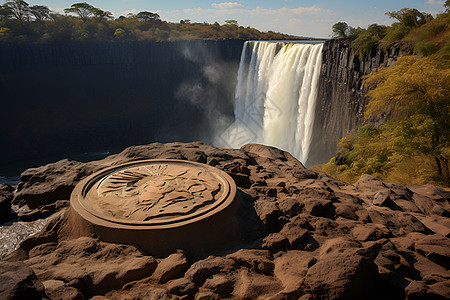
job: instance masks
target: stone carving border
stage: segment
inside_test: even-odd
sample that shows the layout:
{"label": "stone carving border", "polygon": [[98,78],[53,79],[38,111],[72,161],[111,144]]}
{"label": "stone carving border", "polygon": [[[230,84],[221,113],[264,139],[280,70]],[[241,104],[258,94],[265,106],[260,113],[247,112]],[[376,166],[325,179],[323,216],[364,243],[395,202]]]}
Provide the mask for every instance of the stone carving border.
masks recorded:
{"label": "stone carving border", "polygon": [[[236,187],[232,178],[224,172],[218,169],[208,165],[190,161],[169,159],[155,159],[151,160],[144,160],[131,162],[102,170],[90,176],[79,183],[71,194],[71,206],[79,215],[90,222],[105,226],[129,228],[130,227],[148,229],[155,227],[175,227],[195,222],[208,217],[222,210],[231,204],[236,195]],[[150,165],[156,165],[159,164],[167,164],[184,166],[203,170],[216,178],[222,186],[221,196],[204,210],[196,211],[192,213],[163,220],[159,219],[154,220],[140,221],[117,219],[92,210],[86,202],[86,197],[90,190],[99,186],[100,183],[113,173],[136,167]]]}

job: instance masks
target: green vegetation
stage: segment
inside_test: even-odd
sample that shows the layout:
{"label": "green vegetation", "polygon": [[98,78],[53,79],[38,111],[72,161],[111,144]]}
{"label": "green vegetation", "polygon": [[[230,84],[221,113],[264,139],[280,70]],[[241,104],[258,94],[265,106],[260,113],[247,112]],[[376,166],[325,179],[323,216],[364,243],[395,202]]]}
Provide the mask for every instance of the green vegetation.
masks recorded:
{"label": "green vegetation", "polygon": [[148,11],[143,11],[136,14],[131,14],[114,19],[111,13],[95,7],[85,2],[73,4],[64,10],[65,15],[52,12],[48,7],[40,5],[30,6],[27,2],[20,0],[7,0],[0,8],[0,42],[27,42],[38,43],[80,41],[130,41],[153,40],[158,41],[196,39],[209,39],[213,40],[230,39],[280,40],[299,38],[270,31],[265,33],[249,27],[239,26],[237,20],[227,20],[222,26],[217,22],[213,24],[203,23],[193,23],[189,20],[182,20],[178,23],[172,23],[161,20],[158,14]]}
{"label": "green vegetation", "polygon": [[393,43],[401,41],[409,41],[414,47],[415,52],[426,56],[435,53],[443,41],[448,41],[448,36],[442,36],[442,33],[448,33],[448,29],[450,25],[450,18],[448,13],[450,4],[447,1],[444,5],[445,12],[440,14],[434,19],[433,16],[427,13],[418,11],[417,9],[404,8],[398,11],[387,12],[386,15],[396,20],[391,26],[387,26],[375,24],[369,25],[367,29],[350,27],[344,22],[339,22],[333,25],[332,30],[332,36],[338,38],[350,38],[353,40],[351,45],[355,52],[362,61],[371,51],[374,47],[378,46],[385,49],[389,48]]}
{"label": "green vegetation", "polygon": [[[435,18],[414,9],[403,9],[397,12],[387,13],[399,21],[388,27],[373,25],[358,34],[352,44],[359,55],[367,54],[373,45],[386,45],[400,39],[414,45],[415,55],[402,55],[392,67],[379,69],[364,78],[364,83],[369,89],[370,101],[365,111],[366,125],[356,129],[338,143],[339,154],[332,158],[328,163],[315,168],[341,180],[351,183],[355,182],[363,174],[370,174],[381,179],[408,185],[429,183],[446,186],[450,185],[449,161],[450,157],[450,16],[449,8],[450,0],[447,0],[444,6],[446,11]],[[385,124],[378,127],[370,124],[370,120],[385,120]]]}

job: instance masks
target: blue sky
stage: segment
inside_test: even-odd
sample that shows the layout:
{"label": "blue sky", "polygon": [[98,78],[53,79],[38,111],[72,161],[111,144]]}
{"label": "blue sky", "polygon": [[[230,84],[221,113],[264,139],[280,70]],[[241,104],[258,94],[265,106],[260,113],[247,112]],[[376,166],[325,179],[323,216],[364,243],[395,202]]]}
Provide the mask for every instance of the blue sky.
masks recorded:
{"label": "blue sky", "polygon": [[398,10],[404,7],[414,8],[435,14],[443,10],[443,0],[339,0],[262,0],[240,1],[170,0],[161,1],[141,0],[81,0],[77,1],[59,0],[35,0],[26,2],[32,5],[40,4],[45,5],[56,11],[61,12],[72,4],[78,2],[87,2],[94,6],[111,12],[116,16],[125,15],[130,12],[135,13],[143,10],[157,12],[164,21],[178,22],[182,19],[189,19],[193,22],[223,23],[228,19],[237,20],[240,25],[253,27],[263,31],[269,30],[301,36],[328,37],[331,31],[331,26],[338,21],[344,21],[354,27],[366,27],[370,24],[376,23],[389,25],[393,21],[384,15],[386,11]]}

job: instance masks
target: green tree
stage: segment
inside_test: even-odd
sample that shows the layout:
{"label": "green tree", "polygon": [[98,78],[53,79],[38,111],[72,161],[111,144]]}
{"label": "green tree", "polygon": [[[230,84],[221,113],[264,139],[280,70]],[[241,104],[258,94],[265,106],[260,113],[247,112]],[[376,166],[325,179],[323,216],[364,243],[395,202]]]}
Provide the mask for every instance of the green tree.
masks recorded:
{"label": "green tree", "polygon": [[5,19],[9,19],[11,16],[10,10],[7,8],[6,8],[2,5],[0,5],[0,21]]}
{"label": "green tree", "polygon": [[0,27],[0,41],[3,40],[4,40],[4,41],[9,39],[10,37],[10,29],[6,27]]}
{"label": "green tree", "polygon": [[135,18],[140,21],[148,22],[149,21],[156,20],[160,19],[160,16],[156,13],[154,13],[146,11],[142,11],[135,15]]}
{"label": "green tree", "polygon": [[104,11],[98,8],[93,8],[92,11],[92,13],[94,17],[97,21],[101,21],[111,19],[113,19],[112,13],[108,11]]}
{"label": "green tree", "polygon": [[392,68],[383,68],[368,76],[365,81],[370,90],[367,95],[371,98],[365,114],[367,118],[382,114],[392,115],[393,112],[402,112],[406,115],[409,122],[413,121],[416,134],[424,141],[421,148],[422,153],[432,155],[436,163],[436,169],[439,176],[449,179],[448,154],[450,131],[450,119],[449,115],[450,105],[450,72],[449,63],[436,58],[428,57],[420,59],[414,56],[402,56]]}
{"label": "green tree", "polygon": [[26,2],[22,0],[8,0],[3,6],[3,8],[9,11],[9,14],[22,23],[23,23],[29,20],[30,15],[30,11],[29,4]]}
{"label": "green tree", "polygon": [[443,6],[444,6],[446,12],[450,11],[450,0],[446,0]]}
{"label": "green tree", "polygon": [[432,17],[430,14],[418,11],[417,9],[403,8],[402,9],[398,11],[386,12],[385,14],[390,17],[396,19],[403,25],[410,28],[414,28],[424,24],[428,21],[432,19]]}
{"label": "green tree", "polygon": [[238,26],[238,21],[236,20],[225,20],[225,22],[227,25],[231,25]]}
{"label": "green tree", "polygon": [[120,28],[117,28],[114,33],[114,37],[117,39],[121,40],[125,38],[126,37],[126,33],[124,29]]}
{"label": "green tree", "polygon": [[72,4],[70,8],[68,8],[64,9],[64,12],[69,13],[73,13],[77,15],[82,19],[83,23],[87,23],[86,22],[89,18],[89,17],[93,16],[96,9],[95,7],[85,2],[81,3],[78,3]]}
{"label": "green tree", "polygon": [[41,22],[45,20],[50,18],[50,9],[46,6],[40,5],[30,6],[30,12],[34,17],[36,21]]}
{"label": "green tree", "polygon": [[337,22],[339,23],[335,23],[332,27],[332,36],[335,37],[340,38],[347,37],[347,35],[349,28],[348,24],[344,22]]}

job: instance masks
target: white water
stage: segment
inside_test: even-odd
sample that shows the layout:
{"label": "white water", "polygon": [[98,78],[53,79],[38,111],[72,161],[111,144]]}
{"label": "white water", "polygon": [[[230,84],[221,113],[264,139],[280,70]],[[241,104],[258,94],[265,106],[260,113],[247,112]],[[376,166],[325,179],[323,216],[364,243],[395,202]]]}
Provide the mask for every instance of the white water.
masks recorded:
{"label": "white water", "polygon": [[321,53],[323,44],[311,44],[253,41],[244,43],[239,69],[235,100],[235,122],[220,137],[218,144],[226,147],[237,148],[247,143],[260,143],[277,147],[289,152],[304,163],[307,161],[310,150],[319,76],[322,57]]}

